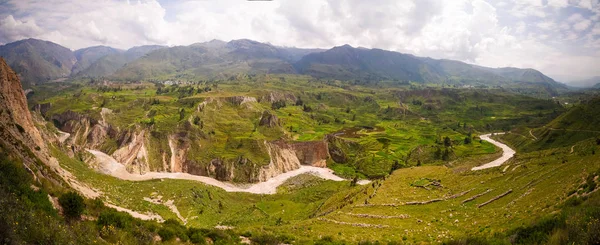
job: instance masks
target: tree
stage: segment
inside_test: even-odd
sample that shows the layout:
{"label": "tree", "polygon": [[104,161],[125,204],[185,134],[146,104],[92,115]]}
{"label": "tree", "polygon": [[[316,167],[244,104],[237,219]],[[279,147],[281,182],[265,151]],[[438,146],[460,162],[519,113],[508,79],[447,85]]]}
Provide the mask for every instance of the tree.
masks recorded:
{"label": "tree", "polygon": [[399,162],[397,161],[399,160],[395,160],[393,164],[392,165],[390,172],[391,175],[395,170],[396,170],[400,168],[401,168],[401,166]]}
{"label": "tree", "polygon": [[60,196],[58,200],[59,203],[63,209],[64,215],[68,218],[79,219],[84,210],[85,206],[84,199],[77,193],[71,191]]}
{"label": "tree", "polygon": [[442,160],[447,161],[448,161],[450,157],[450,153],[448,149],[449,148],[446,148],[443,153],[442,158]]}
{"label": "tree", "polygon": [[185,110],[182,108],[180,108],[179,112],[180,116],[179,120],[183,120],[185,116]]}
{"label": "tree", "polygon": [[436,151],[434,153],[434,159],[441,159],[442,156],[442,152],[440,147],[437,147]]}
{"label": "tree", "polygon": [[449,147],[452,145],[451,139],[450,138],[446,136],[444,139],[444,146]]}
{"label": "tree", "polygon": [[358,176],[355,176],[352,180],[350,184],[350,186],[356,186],[358,181]]}
{"label": "tree", "polygon": [[471,144],[472,140],[471,137],[467,136],[466,138],[465,136],[464,143],[465,144]]}

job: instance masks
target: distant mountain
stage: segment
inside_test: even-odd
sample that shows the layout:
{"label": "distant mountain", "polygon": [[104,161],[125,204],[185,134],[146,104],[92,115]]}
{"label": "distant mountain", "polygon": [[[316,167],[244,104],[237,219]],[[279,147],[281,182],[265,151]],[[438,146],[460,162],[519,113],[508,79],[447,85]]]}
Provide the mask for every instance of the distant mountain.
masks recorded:
{"label": "distant mountain", "polygon": [[175,75],[205,76],[211,77],[244,73],[295,73],[292,64],[287,61],[290,56],[289,51],[267,44],[245,39],[231,41],[226,43],[218,40],[202,43],[198,43],[187,46],[179,46],[158,50],[130,63],[115,73],[115,78],[128,79],[143,79],[155,77]]}
{"label": "distant mountain", "polygon": [[570,81],[567,84],[574,87],[584,88],[588,88],[595,87],[599,84],[600,84],[600,76],[596,76],[589,78],[580,80]]}
{"label": "distant mountain", "polygon": [[308,54],[294,64],[299,73],[307,74],[317,77],[348,80],[349,79],[372,80],[389,79],[430,83],[438,83],[472,85],[506,85],[510,86],[521,84],[527,86],[540,86],[552,93],[556,93],[556,89],[566,89],[566,87],[538,71],[533,69],[505,68],[490,68],[473,65],[458,61],[417,57],[412,55],[378,49],[355,48],[345,45],[322,52]]}
{"label": "distant mountain", "polygon": [[30,87],[35,84],[42,83],[50,80],[69,76],[73,67],[77,60],[73,52],[67,48],[51,42],[34,39],[27,39],[0,46],[0,56],[4,57],[9,66],[21,77],[21,81],[25,87]]}
{"label": "distant mountain", "polygon": [[96,46],[77,50],[74,52],[77,62],[73,67],[71,74],[76,76],[80,72],[88,68],[92,64],[101,58],[109,55],[122,53],[123,51],[111,47],[103,46]]}
{"label": "distant mountain", "polygon": [[269,73],[292,74],[297,73],[309,75],[319,78],[366,81],[395,80],[449,85],[496,86],[526,90],[533,94],[540,92],[554,95],[567,87],[534,69],[504,68],[489,68],[452,60],[425,58],[412,55],[378,49],[356,48],[346,45],[335,47],[328,50],[281,47],[246,39],[234,40],[227,42],[216,40],[184,46],[169,47],[159,46],[140,46],[124,51],[104,46],[99,46],[81,49],[74,52],[57,44],[40,40],[28,39],[0,46],[0,53],[21,77],[26,87],[33,84],[67,76],[88,77],[110,77],[116,79],[157,79],[207,77],[229,78],[239,74],[260,74]]}
{"label": "distant mountain", "polygon": [[593,88],[598,89],[600,89],[600,83],[597,83],[597,84],[593,86]]}
{"label": "distant mountain", "polygon": [[108,54],[99,58],[94,62],[84,69],[77,73],[73,73],[78,76],[85,77],[104,77],[109,76],[113,74],[128,63],[133,61],[153,51],[160,49],[165,48],[165,46],[153,45],[142,46],[134,47],[124,52],[121,51],[116,53]]}

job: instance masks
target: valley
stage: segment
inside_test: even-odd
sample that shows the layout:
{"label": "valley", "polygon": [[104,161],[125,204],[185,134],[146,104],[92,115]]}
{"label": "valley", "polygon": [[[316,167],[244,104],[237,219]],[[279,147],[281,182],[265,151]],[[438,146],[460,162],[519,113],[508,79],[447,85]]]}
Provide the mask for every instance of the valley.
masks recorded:
{"label": "valley", "polygon": [[[35,236],[20,228],[5,236],[36,242],[42,238],[64,243],[80,236],[82,243],[167,244],[472,244],[593,243],[598,236],[600,164],[599,101],[597,91],[573,92],[533,69],[488,68],[445,60],[436,60],[388,51],[341,46],[326,50],[308,50],[285,48],[248,40],[216,41],[176,47],[144,46],[125,51],[99,47],[72,52],[76,60],[69,75],[57,75],[61,80],[20,83],[20,79],[35,79],[12,70],[2,58],[2,75],[0,123],[2,176],[12,181],[0,182],[1,191],[11,197],[0,210],[3,220],[14,220],[10,227],[25,223]],[[84,206],[76,218],[67,217],[70,206],[59,202],[66,195],[81,197]],[[37,52],[36,40],[26,40],[11,46],[30,45],[27,52]],[[44,220],[54,226],[38,226],[23,220]],[[15,50],[9,45],[0,50],[11,55]],[[37,212],[17,212],[22,205]],[[22,86],[32,87],[26,97]]]}

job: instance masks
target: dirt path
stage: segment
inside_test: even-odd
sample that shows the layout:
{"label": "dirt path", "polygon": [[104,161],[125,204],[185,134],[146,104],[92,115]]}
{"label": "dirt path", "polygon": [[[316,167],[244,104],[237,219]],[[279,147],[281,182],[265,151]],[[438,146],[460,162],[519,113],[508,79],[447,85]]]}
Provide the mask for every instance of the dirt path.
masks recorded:
{"label": "dirt path", "polygon": [[164,220],[160,215],[153,213],[147,213],[145,214],[121,207],[105,202],[105,206],[116,209],[116,210],[121,212],[125,212],[136,218],[144,220],[156,220],[159,222],[164,222]]}
{"label": "dirt path", "polygon": [[244,187],[237,186],[233,184],[216,180],[209,177],[193,175],[185,173],[153,172],[148,172],[142,175],[132,174],[127,171],[125,166],[118,162],[110,156],[100,151],[90,149],[86,150],[95,156],[99,166],[99,170],[103,173],[125,180],[136,181],[142,181],[156,179],[180,179],[197,181],[223,189],[228,192],[244,192],[258,194],[275,194],[277,187],[284,183],[288,179],[302,174],[309,173],[328,180],[341,181],[345,181],[345,179],[335,175],[331,169],[308,166],[302,166],[298,169],[284,173],[269,179],[267,181],[254,184]]}
{"label": "dirt path", "polygon": [[548,130],[557,131],[564,131],[581,132],[587,132],[600,133],[600,131],[590,130],[583,130],[567,129],[561,129],[553,128],[549,128],[545,126],[543,127],[550,129]]}
{"label": "dirt path", "polygon": [[574,151],[574,149],[575,145],[573,145],[570,149],[570,153],[571,155]]}
{"label": "dirt path", "polygon": [[530,128],[529,133],[535,140],[539,139],[534,135],[533,136],[532,129],[531,130]]}
{"label": "dirt path", "polygon": [[163,205],[170,209],[183,223],[185,226],[187,223],[187,219],[182,216],[177,208],[174,204],[174,200],[167,200],[165,203],[162,199],[162,196],[156,196],[151,198],[145,197],[143,198],[144,200],[155,204],[162,205]]}
{"label": "dirt path", "polygon": [[[49,163],[49,167],[53,169],[63,180],[69,184],[69,186],[80,193],[87,198],[94,199],[99,197],[103,194],[101,192],[90,187],[78,181],[73,174],[61,167],[56,158],[50,158]],[[104,201],[104,205],[115,209],[122,212],[126,212],[135,217],[144,220],[156,220],[159,222],[163,222],[164,220],[160,215],[153,213],[148,213],[144,214],[132,210],[117,206],[111,203]]]}
{"label": "dirt path", "polygon": [[[484,164],[480,166],[472,168],[473,171],[496,167],[500,166],[514,156],[515,152],[515,151],[508,146],[492,139],[490,138],[491,134],[487,134],[485,135],[481,135],[480,138],[493,144],[498,147],[500,147],[503,151],[502,156],[499,158],[493,161],[486,164]],[[505,134],[503,133],[497,133],[496,135]]]}

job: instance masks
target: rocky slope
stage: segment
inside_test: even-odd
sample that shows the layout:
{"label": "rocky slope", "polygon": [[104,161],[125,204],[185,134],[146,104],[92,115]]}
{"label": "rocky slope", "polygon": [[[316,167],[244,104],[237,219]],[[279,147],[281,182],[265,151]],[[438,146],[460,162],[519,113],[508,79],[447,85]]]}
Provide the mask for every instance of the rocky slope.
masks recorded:
{"label": "rocky slope", "polygon": [[52,137],[39,130],[36,126],[37,119],[32,116],[28,109],[27,102],[18,75],[11,69],[3,58],[0,58],[0,151],[16,159],[20,159],[25,167],[33,176],[36,182],[41,183],[41,179],[48,181],[54,185],[67,185],[60,176],[63,176],[58,171],[59,167],[56,160],[51,157],[48,152],[47,142],[42,139],[50,139]]}
{"label": "rocky slope", "polygon": [[[152,129],[138,127],[123,129],[114,127],[105,122],[101,114],[97,120],[91,116],[80,114],[70,111],[64,113],[53,115],[50,119],[61,130],[71,135],[65,143],[76,153],[82,153],[89,149],[95,149],[108,153],[117,161],[125,165],[128,172],[138,174],[143,174],[147,172],[178,172],[211,177],[224,181],[247,182],[255,182],[264,181],[279,174],[300,168],[301,165],[320,167],[326,167],[326,162],[329,157],[328,143],[324,140],[311,142],[289,142],[281,140],[271,142],[265,141],[257,141],[247,142],[250,147],[269,156],[267,162],[256,162],[241,155],[235,158],[218,156],[210,158],[202,157],[190,153],[202,152],[200,141],[191,136],[189,132],[182,130],[163,136],[147,131]],[[213,103],[238,103],[242,105],[244,101],[257,101],[253,98],[232,97],[228,98],[213,99]]]}

